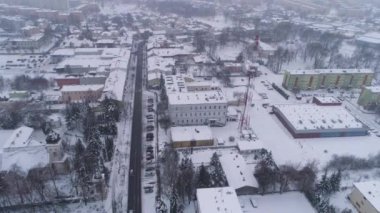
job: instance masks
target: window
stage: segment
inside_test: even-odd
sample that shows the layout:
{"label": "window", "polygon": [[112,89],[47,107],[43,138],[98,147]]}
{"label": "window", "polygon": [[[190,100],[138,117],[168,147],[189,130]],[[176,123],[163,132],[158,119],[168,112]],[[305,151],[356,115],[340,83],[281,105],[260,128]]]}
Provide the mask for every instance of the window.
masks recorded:
{"label": "window", "polygon": [[214,109],[216,109],[216,106],[214,106]]}
{"label": "window", "polygon": [[221,106],[219,106],[219,109],[221,109]]}

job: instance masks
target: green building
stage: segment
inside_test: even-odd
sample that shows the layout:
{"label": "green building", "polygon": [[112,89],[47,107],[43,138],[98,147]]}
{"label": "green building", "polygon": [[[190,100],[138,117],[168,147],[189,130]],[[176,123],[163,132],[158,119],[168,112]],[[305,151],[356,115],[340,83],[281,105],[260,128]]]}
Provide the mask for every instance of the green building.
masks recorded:
{"label": "green building", "polygon": [[363,88],[358,100],[358,104],[366,109],[370,109],[379,105],[380,105],[380,86],[374,86],[370,87],[365,87]]}
{"label": "green building", "polygon": [[341,89],[358,88],[371,85],[372,80],[374,76],[374,72],[369,69],[315,69],[313,70],[299,70],[285,71],[282,86],[287,89],[293,91],[304,90],[308,90],[325,89],[329,88],[333,89],[337,88]]}

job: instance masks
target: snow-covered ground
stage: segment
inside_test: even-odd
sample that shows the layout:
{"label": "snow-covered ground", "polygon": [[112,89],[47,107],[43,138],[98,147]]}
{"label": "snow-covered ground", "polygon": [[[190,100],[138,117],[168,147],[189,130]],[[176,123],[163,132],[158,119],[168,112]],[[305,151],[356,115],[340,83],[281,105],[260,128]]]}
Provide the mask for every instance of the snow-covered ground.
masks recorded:
{"label": "snow-covered ground", "polygon": [[353,45],[346,43],[348,42],[343,42],[339,50],[339,52],[342,56],[347,57],[352,57],[356,49],[357,48]]}
{"label": "snow-covered ground", "polygon": [[380,150],[380,139],[374,135],[358,137],[344,137],[324,138],[302,139],[294,139],[288,131],[282,124],[275,115],[268,114],[271,109],[262,107],[262,103],[277,104],[281,104],[300,103],[292,96],[286,101],[277,91],[267,89],[261,81],[275,82],[277,85],[281,85],[282,75],[276,75],[270,72],[265,72],[268,73],[254,80],[255,92],[260,93],[266,93],[269,98],[255,101],[255,106],[250,108],[250,117],[252,129],[263,142],[265,147],[272,152],[275,160],[278,165],[289,163],[296,164],[306,163],[315,160],[319,162],[319,166],[323,167],[325,163],[329,161],[333,155],[354,155],[360,157],[367,157],[371,154],[376,155]]}
{"label": "snow-covered ground", "polygon": [[201,17],[193,18],[196,20],[202,23],[209,25],[214,29],[217,30],[221,30],[228,27],[233,27],[233,22],[227,19],[224,16],[220,15],[216,15],[218,16],[203,18],[204,17],[200,18]]}

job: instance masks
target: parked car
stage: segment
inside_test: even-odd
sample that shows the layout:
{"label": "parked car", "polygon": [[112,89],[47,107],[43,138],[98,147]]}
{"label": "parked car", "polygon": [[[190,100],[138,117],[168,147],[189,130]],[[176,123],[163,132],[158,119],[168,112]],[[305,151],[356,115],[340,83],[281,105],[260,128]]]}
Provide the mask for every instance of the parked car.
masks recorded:
{"label": "parked car", "polygon": [[154,109],[152,108],[148,108],[148,112],[154,112]]}
{"label": "parked car", "polygon": [[148,103],[153,103],[154,102],[153,98],[148,98],[147,102],[148,100]]}

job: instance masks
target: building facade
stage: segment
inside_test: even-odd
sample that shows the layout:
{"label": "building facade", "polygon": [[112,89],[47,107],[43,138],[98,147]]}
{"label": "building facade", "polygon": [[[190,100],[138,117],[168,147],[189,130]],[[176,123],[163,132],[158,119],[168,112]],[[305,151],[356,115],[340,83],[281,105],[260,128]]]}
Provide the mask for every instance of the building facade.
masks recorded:
{"label": "building facade", "polygon": [[168,98],[169,102],[168,106],[169,110],[169,114],[172,124],[176,126],[197,125],[224,126],[227,120],[227,101],[222,92],[220,91],[203,91],[201,92],[192,92],[176,93],[168,94]]}
{"label": "building facade", "polygon": [[62,95],[62,101],[66,103],[71,102],[79,102],[90,101],[94,101],[98,100],[101,96],[104,85],[67,85],[62,87],[61,91]]}
{"label": "building facade", "polygon": [[362,90],[358,100],[358,104],[366,109],[370,109],[372,108],[380,105],[380,86],[374,86],[370,87],[364,87]]}
{"label": "building facade", "polygon": [[282,84],[284,88],[295,91],[300,90],[332,89],[360,88],[363,86],[367,86],[371,85],[374,75],[374,71],[367,69],[317,69],[315,70],[302,70],[286,71],[284,74],[283,82]]}
{"label": "building facade", "polygon": [[380,213],[380,182],[378,181],[371,181],[369,182],[364,182],[354,183],[353,191],[349,194],[348,198],[356,209],[361,213]]}

